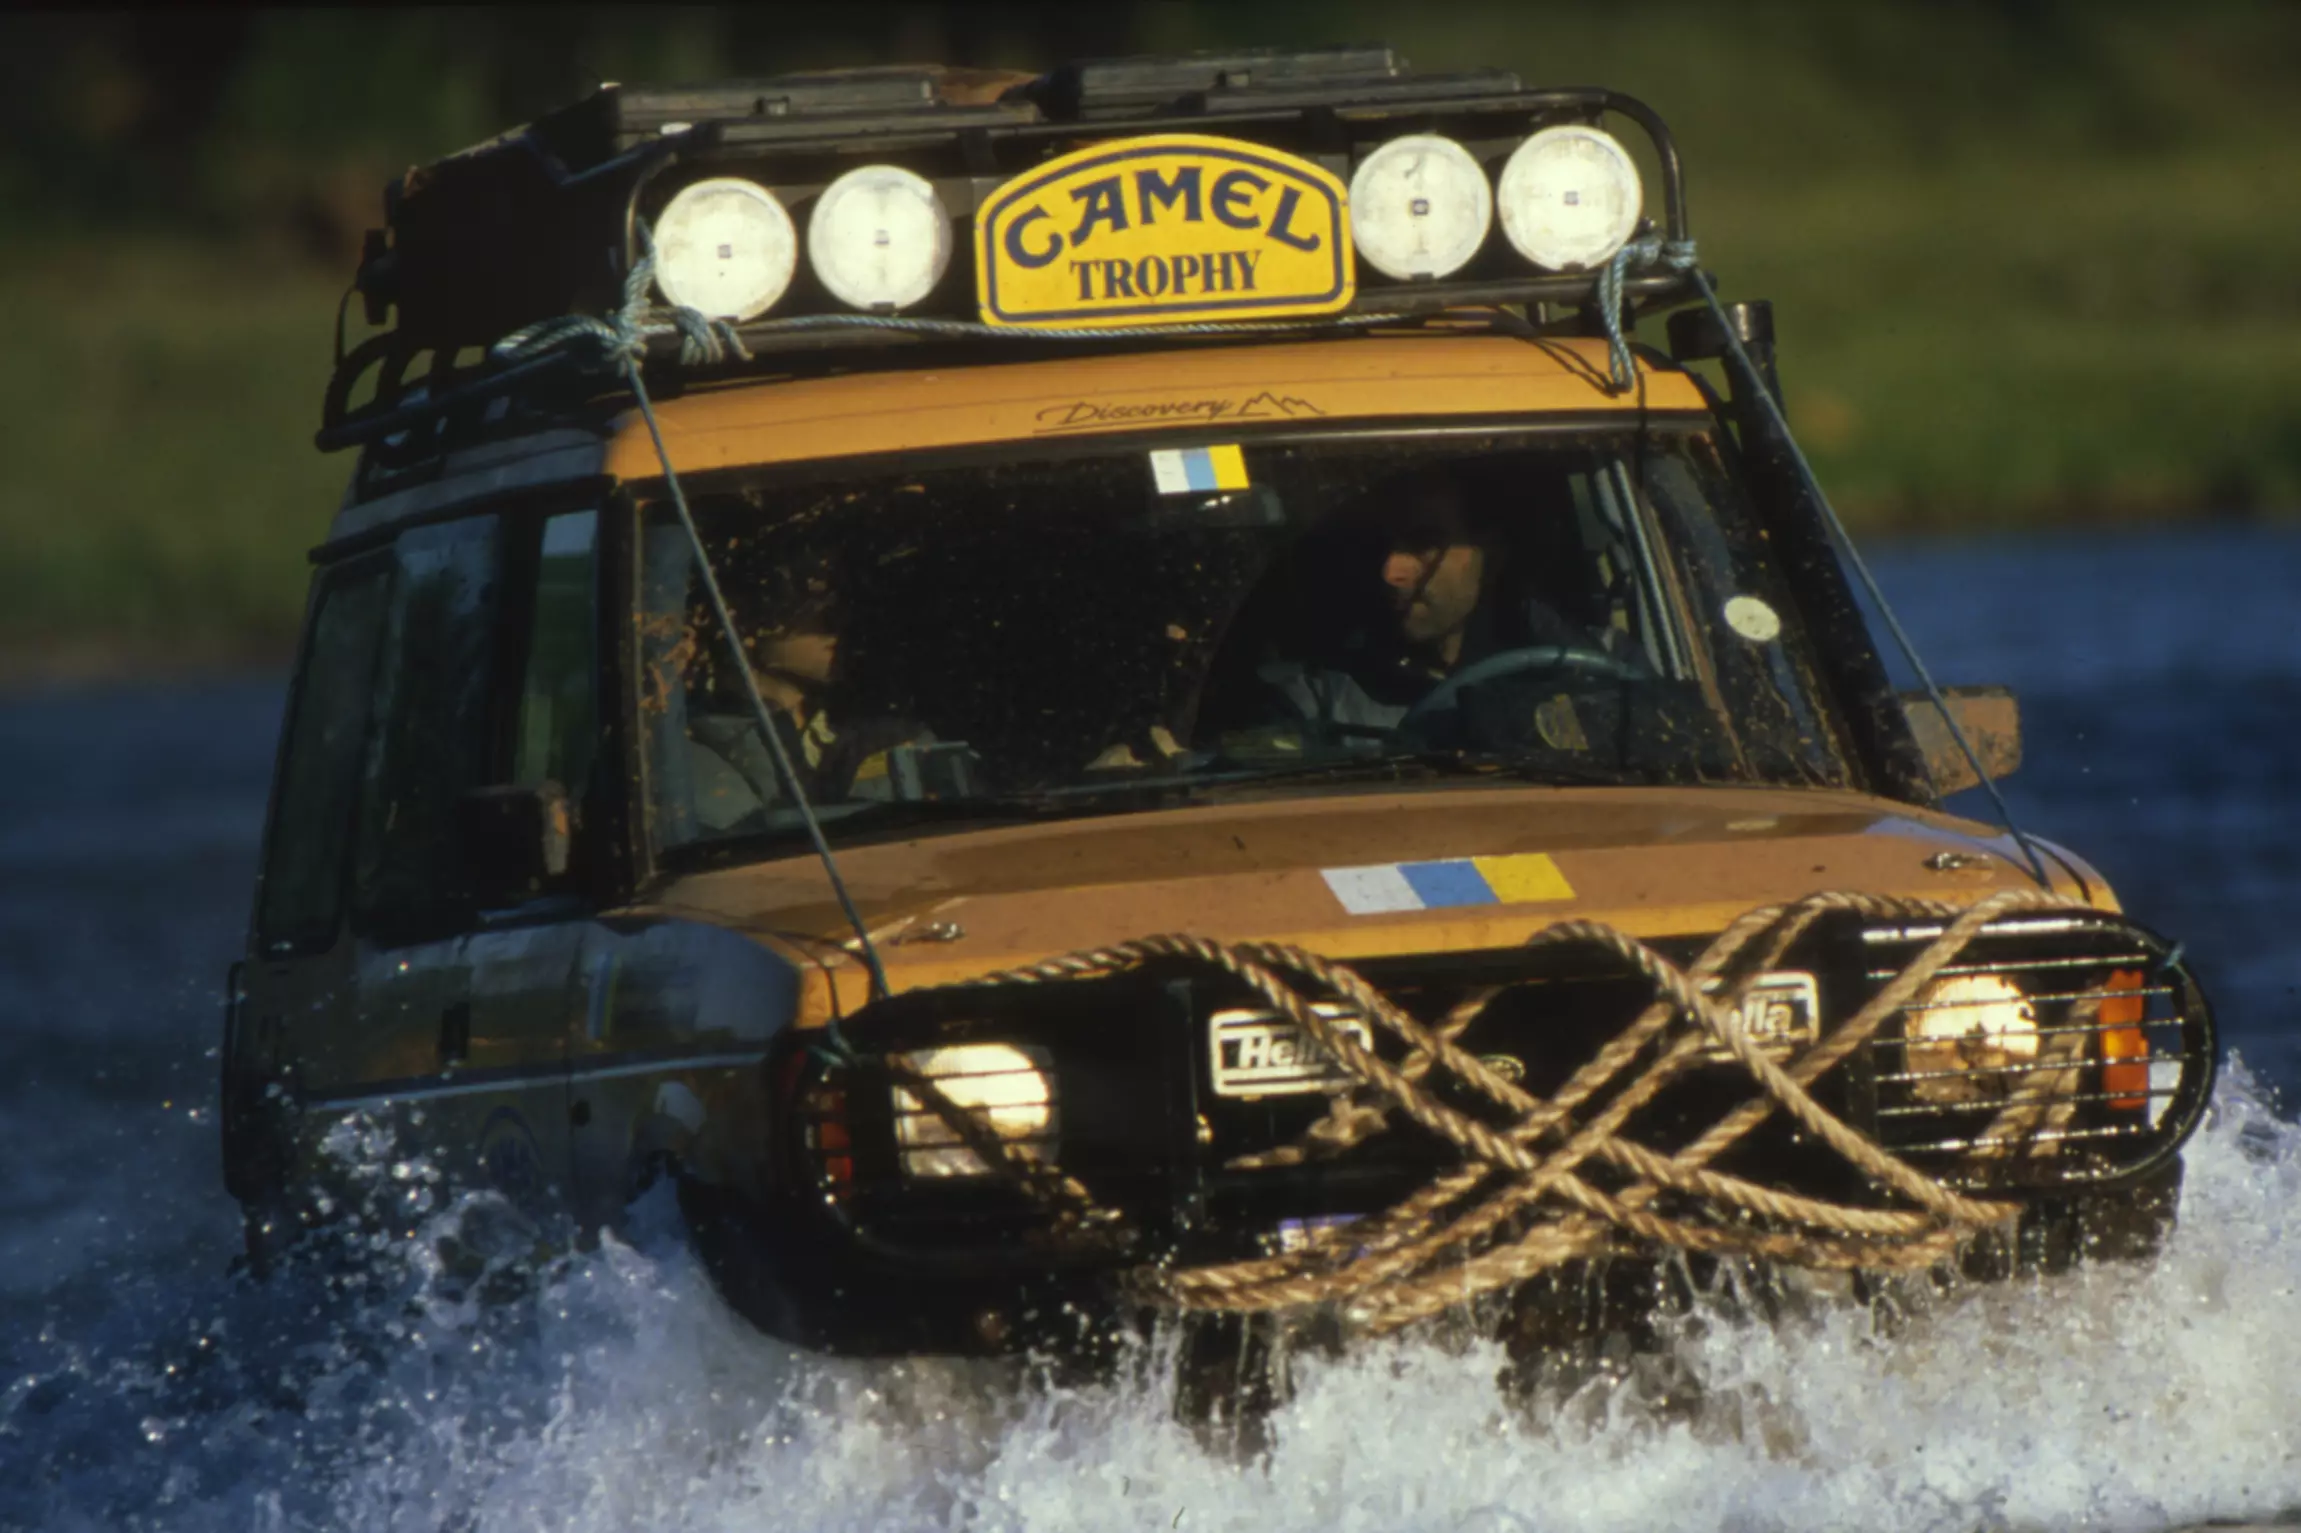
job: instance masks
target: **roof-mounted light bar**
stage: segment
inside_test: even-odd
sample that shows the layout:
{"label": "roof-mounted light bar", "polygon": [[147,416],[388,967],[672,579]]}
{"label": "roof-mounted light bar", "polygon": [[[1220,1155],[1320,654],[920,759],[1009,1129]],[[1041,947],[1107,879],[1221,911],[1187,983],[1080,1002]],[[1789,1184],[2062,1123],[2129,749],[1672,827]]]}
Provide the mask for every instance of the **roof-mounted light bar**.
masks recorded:
{"label": "roof-mounted light bar", "polygon": [[1532,134],[1511,155],[1501,175],[1498,196],[1502,226],[1511,246],[1535,266],[1563,272],[1593,269],[1608,262],[1635,233],[1642,213],[1642,187],[1634,164],[1620,142],[1600,129],[1579,125],[1559,125]]}
{"label": "roof-mounted light bar", "polygon": [[1466,265],[1486,242],[1492,220],[1493,198],[1484,170],[1464,147],[1450,138],[1414,133],[1387,141],[1360,161],[1350,183],[1351,227],[1359,255],[1380,274],[1402,280],[1448,277]]}
{"label": "roof-mounted light bar", "polygon": [[[1177,281],[1195,296],[1241,301],[1190,324],[1365,320],[1499,305],[1556,312],[1593,301],[1593,275],[1652,218],[1666,244],[1690,242],[1680,161],[1666,126],[1642,101],[1598,88],[1529,89],[1507,71],[1427,77],[1373,55],[1120,61],[1048,76],[1026,88],[930,70],[903,81],[824,76],[657,91],[616,86],[388,187],[384,224],[367,239],[355,289],[375,334],[353,345],[340,331],[320,440],[342,446],[506,380],[465,376],[458,359],[533,324],[618,310],[643,228],[653,231],[661,298],[740,325],[752,352],[853,351],[893,340],[902,326],[840,328],[836,317],[893,315],[951,343],[982,324],[980,228],[992,201],[1064,159],[1187,131],[1243,155],[1304,162],[1357,204],[1321,234],[1307,182],[1251,165],[1203,168],[1195,197],[1181,166],[1127,165],[1123,188],[1074,186],[1090,200],[1051,206],[1023,241],[1032,252],[1065,238],[1053,276],[1083,311],[1134,298],[1135,314],[1052,328],[1161,327]],[[1690,293],[1680,269],[1631,270],[1623,299],[1642,306]],[[1629,155],[1595,124],[1619,119],[1641,130],[1659,178],[1642,188]],[[1344,279],[1300,296],[1282,267],[1339,252]],[[1108,240],[1122,207],[1132,236],[1155,217],[1161,238],[1127,253]]]}
{"label": "roof-mounted light bar", "polygon": [[792,220],[773,192],[741,177],[712,177],[683,187],[655,219],[656,284],[666,299],[715,318],[743,321],[765,314],[788,289],[796,268],[797,242]]}
{"label": "roof-mounted light bar", "polygon": [[928,296],[945,273],[952,253],[951,217],[931,184],[915,172],[894,165],[874,164],[852,169],[839,177],[818,197],[809,221],[808,252],[811,269],[828,290],[843,303],[862,311],[895,311],[913,306]]}
{"label": "roof-mounted light bar", "polygon": [[1440,135],[1412,134],[1389,140],[1361,158],[1350,183],[1352,230],[1360,258],[1383,276],[1405,281],[1447,278],[1467,267],[1485,245],[1497,207],[1508,243],[1525,260],[1546,272],[1588,272],[1610,261],[1635,233],[1643,213],[1642,185],[1634,163],[1619,141],[1599,128],[1576,124],[1547,127],[1529,136],[1510,154],[1492,188],[1486,171],[1462,144]]}

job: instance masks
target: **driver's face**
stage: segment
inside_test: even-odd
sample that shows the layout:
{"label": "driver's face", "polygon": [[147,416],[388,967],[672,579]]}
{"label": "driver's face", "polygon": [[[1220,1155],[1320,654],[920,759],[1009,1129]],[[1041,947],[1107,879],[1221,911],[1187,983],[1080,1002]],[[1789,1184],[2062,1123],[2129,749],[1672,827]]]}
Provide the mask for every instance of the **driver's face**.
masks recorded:
{"label": "driver's face", "polygon": [[1451,647],[1477,606],[1483,577],[1484,551],[1461,543],[1432,548],[1392,547],[1382,565],[1382,578],[1399,621],[1401,636],[1411,644]]}

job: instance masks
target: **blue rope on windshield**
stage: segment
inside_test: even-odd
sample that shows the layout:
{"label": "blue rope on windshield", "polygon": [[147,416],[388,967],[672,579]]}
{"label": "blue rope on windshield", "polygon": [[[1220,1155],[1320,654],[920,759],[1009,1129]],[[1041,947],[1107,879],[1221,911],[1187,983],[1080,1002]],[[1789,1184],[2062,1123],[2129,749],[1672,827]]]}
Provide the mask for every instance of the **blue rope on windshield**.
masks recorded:
{"label": "blue rope on windshield", "polygon": [[1416,316],[1399,313],[1347,314],[1304,320],[1193,322],[1137,326],[1085,327],[1036,327],[994,326],[980,322],[868,313],[825,313],[754,322],[748,327],[754,338],[786,333],[864,329],[958,339],[1101,341],[1211,335],[1279,335],[1328,332],[1405,322]]}
{"label": "blue rope on windshield", "polygon": [[1642,269],[1658,266],[1680,273],[1695,271],[1697,260],[1696,248],[1692,240],[1663,241],[1658,235],[1648,234],[1623,245],[1600,272],[1597,287],[1597,301],[1609,346],[1610,378],[1614,393],[1627,393],[1636,383],[1634,360],[1623,322],[1625,283],[1632,267]]}
{"label": "blue rope on windshield", "polygon": [[[1791,433],[1783,411],[1747,351],[1708,278],[1694,261],[1691,243],[1681,245],[1684,255],[1683,270],[1707,305],[1732,356],[1742,370],[1748,392],[1754,395],[1790,454],[1802,482],[1935,709],[1996,809],[1999,821],[2022,852],[2030,873],[2042,889],[2053,887],[2040,851],[2019,824],[1893,609],[1838,513],[1823,491],[1807,457]],[[1608,321],[1623,361],[1628,361],[1627,345],[1619,340],[1619,302],[1608,307]],[[1615,264],[1624,264],[1621,254]]]}
{"label": "blue rope on windshield", "polygon": [[[951,319],[870,313],[823,313],[749,322],[744,328],[755,340],[780,335],[862,330],[915,335],[927,338],[1074,341],[1088,342],[1221,335],[1277,335],[1326,333],[1408,322],[1416,316],[1402,313],[1347,314],[1307,320],[1237,321],[1101,327],[1014,327]],[[647,338],[679,334],[682,365],[703,366],[754,359],[735,324],[683,306],[665,310],[646,302],[643,280],[635,309],[627,286],[625,311],[614,322],[578,314],[542,321],[513,333],[490,350],[501,361],[525,360],[567,345],[590,342],[612,357],[634,337]],[[635,267],[634,277],[652,278],[652,257]]]}
{"label": "blue rope on windshield", "polygon": [[490,355],[503,362],[526,360],[551,352],[591,349],[599,366],[617,368],[644,359],[649,339],[677,334],[681,339],[680,361],[689,366],[713,365],[730,360],[747,361],[752,358],[733,325],[681,304],[659,309],[648,297],[656,262],[651,238],[643,222],[638,228],[643,253],[625,280],[622,307],[610,320],[579,313],[555,317],[516,330],[491,346]]}
{"label": "blue rope on windshield", "polygon": [[2036,845],[2020,826],[1894,611],[1843,522],[1822,489],[1779,404],[1751,360],[1706,275],[1700,269],[1695,245],[1689,240],[1666,241],[1650,233],[1625,244],[1600,273],[1596,297],[1609,345],[1611,382],[1615,392],[1627,392],[1635,382],[1634,362],[1624,324],[1624,290],[1630,270],[1658,267],[1683,274],[1691,282],[1711,312],[1727,345],[1778,435],[1787,446],[1803,484],[1928,697],[1996,809],[2001,824],[2020,849],[2036,883],[2050,891],[2051,881]]}
{"label": "blue rope on windshield", "polygon": [[[844,916],[856,934],[856,945],[876,999],[892,993],[872,936],[848,890],[801,779],[758,687],[736,626],[672,462],[640,367],[651,338],[677,333],[681,340],[681,361],[690,365],[706,365],[729,359],[748,360],[750,355],[730,324],[685,306],[657,309],[646,296],[656,264],[651,236],[644,223],[638,225],[642,253],[625,282],[623,307],[611,320],[585,315],[562,316],[517,330],[489,350],[501,361],[523,360],[554,351],[591,352],[594,365],[623,372],[652,440],[673,505],[691,547],[715,623],[725,639],[735,671],[779,778],[788,790]],[[826,1035],[838,1055],[853,1057],[835,1017],[826,1020]]]}

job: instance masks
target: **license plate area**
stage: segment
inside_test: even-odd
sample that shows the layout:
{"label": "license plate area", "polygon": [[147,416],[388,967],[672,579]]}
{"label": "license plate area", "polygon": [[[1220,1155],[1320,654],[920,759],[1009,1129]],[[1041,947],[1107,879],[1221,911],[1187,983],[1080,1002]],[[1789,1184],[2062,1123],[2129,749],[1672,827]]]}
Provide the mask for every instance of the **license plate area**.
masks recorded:
{"label": "license plate area", "polygon": [[[1770,1056],[1783,1055],[1817,1041],[1819,1034],[1818,988],[1813,974],[1797,971],[1780,971],[1761,975],[1746,994],[1741,1009],[1742,1026],[1747,1036]],[[1730,1062],[1735,1056],[1721,1043],[1711,1043],[1703,1053],[1707,1060]]]}
{"label": "license plate area", "polygon": [[[1209,1019],[1209,1055],[1213,1090],[1218,1097],[1242,1100],[1286,1095],[1331,1094],[1354,1085],[1356,1079],[1324,1052],[1309,1032],[1272,1011],[1253,1008],[1231,1008],[1215,1012]],[[1313,1010],[1362,1047],[1371,1047],[1372,1035],[1366,1021],[1348,1008],[1334,1003],[1315,1003]]]}

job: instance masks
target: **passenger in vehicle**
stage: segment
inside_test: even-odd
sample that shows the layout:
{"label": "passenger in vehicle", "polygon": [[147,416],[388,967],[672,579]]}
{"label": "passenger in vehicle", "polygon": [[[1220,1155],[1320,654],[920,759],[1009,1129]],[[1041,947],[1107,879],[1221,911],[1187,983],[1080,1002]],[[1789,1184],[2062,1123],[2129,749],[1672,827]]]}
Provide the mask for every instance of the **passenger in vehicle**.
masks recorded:
{"label": "passenger in vehicle", "polygon": [[[811,802],[823,804],[894,797],[889,761],[895,747],[933,743],[933,732],[915,720],[893,717],[834,719],[835,681],[844,613],[831,565],[823,559],[802,559],[773,569],[761,582],[760,600],[741,605],[763,613],[765,621],[744,636],[754,682]],[[747,707],[739,711],[691,712],[689,766],[698,818],[710,829],[733,829],[765,806],[788,799]],[[703,618],[697,631],[708,632],[709,618]]]}
{"label": "passenger in vehicle", "polygon": [[[1378,517],[1380,555],[1372,573],[1379,583],[1381,619],[1357,627],[1328,657],[1266,660],[1256,673],[1317,744],[1374,749],[1450,677],[1503,652],[1545,646],[1605,653],[1606,639],[1567,619],[1533,591],[1495,517],[1475,506],[1457,477],[1449,471],[1421,471],[1398,484]],[[1429,719],[1430,743],[1459,744],[1459,721]]]}

